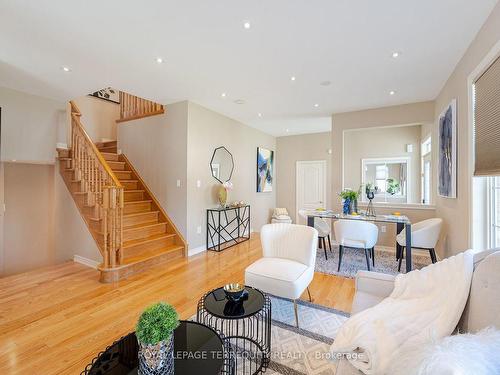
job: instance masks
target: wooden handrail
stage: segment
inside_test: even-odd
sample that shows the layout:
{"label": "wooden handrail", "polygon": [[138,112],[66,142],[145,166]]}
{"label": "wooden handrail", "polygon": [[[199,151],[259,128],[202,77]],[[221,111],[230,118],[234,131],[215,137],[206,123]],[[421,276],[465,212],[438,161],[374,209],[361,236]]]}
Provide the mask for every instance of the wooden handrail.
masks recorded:
{"label": "wooden handrail", "polygon": [[120,118],[115,122],[121,122],[133,120],[141,118],[165,113],[164,112],[164,106],[155,102],[132,95],[125,92],[119,91],[120,103]]}
{"label": "wooden handrail", "polygon": [[103,156],[85,130],[80,120],[81,113],[75,103],[71,100],[71,157],[75,178],[81,182],[81,192],[86,193],[86,205],[95,207],[95,216],[102,220],[103,241],[100,245],[104,260],[104,268],[114,267],[123,261],[123,222],[124,188]]}

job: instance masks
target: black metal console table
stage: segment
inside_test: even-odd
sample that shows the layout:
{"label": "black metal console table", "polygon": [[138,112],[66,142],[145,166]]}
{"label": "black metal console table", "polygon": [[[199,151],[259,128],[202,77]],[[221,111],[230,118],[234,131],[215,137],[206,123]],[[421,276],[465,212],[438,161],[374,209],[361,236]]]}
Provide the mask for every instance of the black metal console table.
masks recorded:
{"label": "black metal console table", "polygon": [[208,250],[220,251],[250,239],[250,205],[242,206],[221,208],[223,207],[207,209],[206,246]]}

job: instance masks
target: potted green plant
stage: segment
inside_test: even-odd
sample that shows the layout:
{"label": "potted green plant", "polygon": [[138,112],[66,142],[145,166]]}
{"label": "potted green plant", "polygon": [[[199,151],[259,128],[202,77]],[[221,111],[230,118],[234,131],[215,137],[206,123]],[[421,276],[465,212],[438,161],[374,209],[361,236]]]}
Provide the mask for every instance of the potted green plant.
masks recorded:
{"label": "potted green plant", "polygon": [[339,195],[343,200],[344,201],[343,208],[343,213],[346,214],[350,214],[353,212],[357,212],[357,201],[360,195],[360,191],[361,187],[360,185],[360,190],[356,191],[349,189],[344,189],[341,193],[340,191]]}
{"label": "potted green plant", "polygon": [[178,315],[173,306],[164,302],[159,302],[148,307],[144,310],[139,319],[136,328],[136,334],[139,344],[139,373],[150,373],[151,370],[156,371],[160,370],[165,374],[174,374],[173,347],[173,332],[179,325],[179,320]]}
{"label": "potted green plant", "polygon": [[390,178],[386,180],[387,184],[386,192],[392,195],[393,195],[397,194],[400,190],[400,185],[398,181],[392,178]]}

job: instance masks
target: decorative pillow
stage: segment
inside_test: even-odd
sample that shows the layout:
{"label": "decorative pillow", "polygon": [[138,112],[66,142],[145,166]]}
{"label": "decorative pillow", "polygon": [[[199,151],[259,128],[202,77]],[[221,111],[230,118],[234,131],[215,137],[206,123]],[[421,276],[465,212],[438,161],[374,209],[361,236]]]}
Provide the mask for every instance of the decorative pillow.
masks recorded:
{"label": "decorative pillow", "polygon": [[388,374],[399,375],[467,375],[471,374],[478,375],[487,375],[500,374],[500,331],[493,328],[486,328],[475,334],[461,334],[449,336],[432,343],[418,347],[406,348],[399,355],[396,362],[392,364]]}
{"label": "decorative pillow", "polygon": [[286,209],[287,208],[275,208],[274,212],[274,216],[276,217],[283,216],[287,216],[288,218],[288,213]]}

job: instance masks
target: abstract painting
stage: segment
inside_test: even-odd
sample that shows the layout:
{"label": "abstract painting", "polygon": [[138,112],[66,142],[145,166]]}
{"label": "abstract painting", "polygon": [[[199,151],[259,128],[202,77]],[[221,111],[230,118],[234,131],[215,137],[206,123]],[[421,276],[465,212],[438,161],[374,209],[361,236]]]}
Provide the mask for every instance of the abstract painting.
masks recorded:
{"label": "abstract painting", "polygon": [[453,198],[457,198],[457,128],[457,102],[454,98],[439,117],[438,130],[438,139],[439,143],[438,154],[439,159],[438,172],[438,195],[442,197]]}
{"label": "abstract painting", "polygon": [[95,92],[88,95],[92,96],[115,103],[119,104],[120,102],[119,95],[119,91],[114,89],[110,87],[108,87]]}
{"label": "abstract painting", "polygon": [[273,171],[274,155],[274,151],[265,148],[259,147],[257,149],[257,192],[272,192],[273,182]]}

